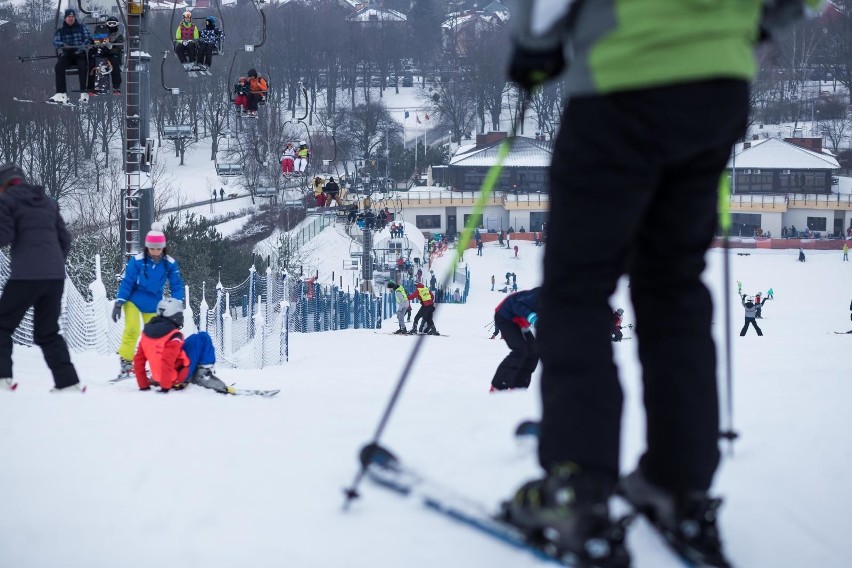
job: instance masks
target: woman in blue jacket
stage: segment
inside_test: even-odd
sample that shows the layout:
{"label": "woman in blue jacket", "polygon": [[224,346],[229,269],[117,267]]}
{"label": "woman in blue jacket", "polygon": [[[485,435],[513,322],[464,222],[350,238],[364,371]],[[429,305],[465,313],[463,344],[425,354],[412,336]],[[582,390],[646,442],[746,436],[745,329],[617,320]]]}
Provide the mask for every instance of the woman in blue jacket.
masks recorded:
{"label": "woman in blue jacket", "polygon": [[184,301],[184,286],[176,260],[168,255],[166,247],[166,238],[161,223],[153,223],[151,230],[146,234],[144,251],[128,260],[124,276],[119,286],[112,314],[113,321],[117,322],[123,310],[125,318],[125,327],[118,353],[121,359],[121,369],[118,379],[133,377],[133,360],[141,330],[140,319],[146,324],[155,315],[157,305],[162,298],[166,279],[169,283],[172,297]]}

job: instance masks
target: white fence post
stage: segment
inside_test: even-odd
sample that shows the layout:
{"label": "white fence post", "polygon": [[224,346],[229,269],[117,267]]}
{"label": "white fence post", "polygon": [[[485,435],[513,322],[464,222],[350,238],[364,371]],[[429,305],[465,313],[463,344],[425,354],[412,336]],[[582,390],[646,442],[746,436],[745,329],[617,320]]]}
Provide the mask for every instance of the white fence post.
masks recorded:
{"label": "white fence post", "polygon": [[230,292],[225,292],[225,312],[223,315],[223,335],[224,351],[225,357],[231,357],[233,351],[232,340],[232,324],[233,324],[230,312]]}
{"label": "white fence post", "polygon": [[99,254],[95,254],[95,280],[88,286],[92,297],[92,330],[94,334],[95,349],[102,354],[107,354],[115,351],[115,346],[111,345],[110,338],[108,331],[110,323],[110,316],[113,305],[107,298],[106,290],[101,277],[101,258]]}
{"label": "white fence post", "polygon": [[185,337],[194,334],[198,331],[194,321],[194,314],[189,302],[189,286],[185,284],[184,301],[185,306],[184,309],[184,321],[183,332]]}
{"label": "white fence post", "polygon": [[207,320],[207,316],[209,312],[209,307],[206,301],[206,282],[202,282],[202,299],[200,303],[199,326],[198,325],[199,331],[207,332],[208,324]]}
{"label": "white fence post", "polygon": [[253,344],[255,368],[263,368],[264,364],[264,351],[265,319],[264,315],[265,309],[263,305],[261,297],[258,297],[258,303],[255,315],[253,316],[255,333],[253,340]]}

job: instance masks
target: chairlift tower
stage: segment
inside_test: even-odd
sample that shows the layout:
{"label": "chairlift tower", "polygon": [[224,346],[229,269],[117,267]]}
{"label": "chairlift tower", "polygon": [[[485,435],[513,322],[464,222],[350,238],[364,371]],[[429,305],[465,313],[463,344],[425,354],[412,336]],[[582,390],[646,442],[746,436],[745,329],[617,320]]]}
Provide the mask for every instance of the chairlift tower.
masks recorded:
{"label": "chairlift tower", "polygon": [[125,170],[125,183],[122,202],[122,247],[126,256],[133,256],[140,251],[142,244],[141,239],[150,228],[153,217],[153,187],[149,174],[153,153],[153,139],[149,138],[150,88],[149,55],[145,49],[145,38],[147,33],[145,16],[148,11],[148,0],[127,0],[125,13],[126,23],[125,95],[126,99],[124,172]]}

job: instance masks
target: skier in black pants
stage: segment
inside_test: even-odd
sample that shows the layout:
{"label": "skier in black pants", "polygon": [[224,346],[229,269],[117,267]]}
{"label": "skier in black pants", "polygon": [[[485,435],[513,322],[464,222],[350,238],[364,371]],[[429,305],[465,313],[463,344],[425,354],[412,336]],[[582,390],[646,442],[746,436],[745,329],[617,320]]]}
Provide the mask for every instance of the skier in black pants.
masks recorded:
{"label": "skier in black pants", "polygon": [[756,322],[757,307],[751,300],[747,301],[745,295],[742,295],[742,304],[745,309],[745,322],[740,334],[741,337],[746,335],[749,324],[753,325],[755,330],[759,336],[763,336],[763,332]]}
{"label": "skier in black pants", "polygon": [[15,390],[16,386],[12,378],[12,335],[29,308],[33,306],[33,340],[42,350],[45,360],[53,375],[56,390],[82,390],[66,344],[59,332],[59,321],[65,276],[65,260],[70,250],[71,240],[55,201],[46,195],[43,187],[27,184],[22,170],[16,164],[8,163],[0,167],[0,247],[11,245],[11,274],[0,296],[0,388]]}
{"label": "skier in black pants", "polygon": [[[545,476],[522,485],[505,507],[506,519],[528,535],[546,535],[557,552],[573,556],[578,564],[620,568],[631,565],[622,530],[610,517],[608,503],[617,488],[635,508],[650,516],[680,550],[688,550],[694,564],[728,567],[716,523],[719,501],[708,496],[719,461],[719,417],[715,346],[711,331],[713,304],[701,277],[717,224],[718,184],[734,143],[745,133],[748,114],[748,83],[754,72],[753,48],[761,30],[761,14],[774,24],[774,7],[760,3],[683,1],[666,3],[666,17],[661,18],[658,3],[646,0],[611,0],[607,2],[548,1],[546,11],[539,0],[517,2],[509,24],[516,27],[509,77],[528,92],[565,71],[566,104],[549,171],[550,224],[570,229],[570,235],[548,235],[537,339],[543,367],[541,376],[542,408],[538,455]],[[629,274],[644,392],[647,448],[635,470],[621,480],[620,443],[623,396],[609,334],[612,313],[609,300],[623,274]],[[601,233],[603,224],[619,229]]]}
{"label": "skier in black pants", "polygon": [[511,351],[499,365],[491,382],[491,392],[510,389],[527,389],[530,383],[531,376],[538,364],[538,351],[532,329],[537,320],[539,287],[530,290],[517,292],[509,295],[495,308],[495,335],[499,331]]}

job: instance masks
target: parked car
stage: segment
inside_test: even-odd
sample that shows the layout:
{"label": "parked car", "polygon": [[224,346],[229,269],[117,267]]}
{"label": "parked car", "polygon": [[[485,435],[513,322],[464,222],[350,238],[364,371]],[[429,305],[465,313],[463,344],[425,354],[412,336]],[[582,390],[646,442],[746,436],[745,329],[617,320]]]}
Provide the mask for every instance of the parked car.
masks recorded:
{"label": "parked car", "polygon": [[405,75],[404,77],[403,75],[401,86],[404,87],[412,87],[413,85],[413,77],[410,75]]}

